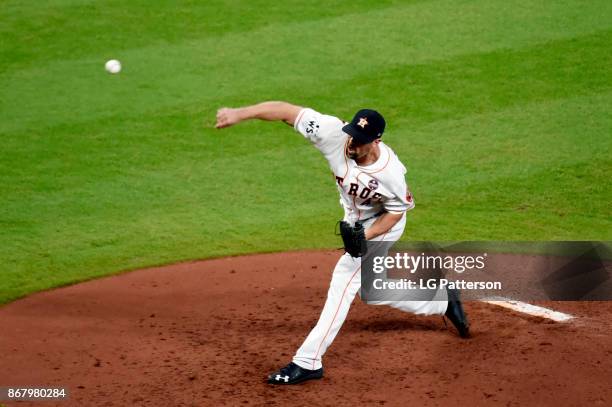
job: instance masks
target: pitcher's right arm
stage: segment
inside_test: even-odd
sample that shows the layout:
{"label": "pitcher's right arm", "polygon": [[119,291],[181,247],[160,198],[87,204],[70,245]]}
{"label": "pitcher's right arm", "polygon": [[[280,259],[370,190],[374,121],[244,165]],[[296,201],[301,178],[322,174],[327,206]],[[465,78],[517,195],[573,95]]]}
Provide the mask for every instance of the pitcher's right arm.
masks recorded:
{"label": "pitcher's right arm", "polygon": [[286,102],[278,101],[268,101],[253,105],[237,108],[222,108],[217,111],[216,117],[217,121],[215,127],[219,129],[231,126],[245,120],[256,119],[271,121],[282,121],[293,127],[299,113],[303,108]]}

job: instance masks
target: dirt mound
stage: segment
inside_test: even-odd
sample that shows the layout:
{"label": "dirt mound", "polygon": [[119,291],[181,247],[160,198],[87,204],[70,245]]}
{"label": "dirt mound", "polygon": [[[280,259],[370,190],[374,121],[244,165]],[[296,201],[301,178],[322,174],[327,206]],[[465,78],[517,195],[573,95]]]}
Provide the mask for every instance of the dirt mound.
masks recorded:
{"label": "dirt mound", "polygon": [[[612,354],[611,329],[612,302],[580,302],[547,304],[554,308],[580,317],[570,324],[557,324],[523,316],[476,301],[465,304],[472,322],[474,338],[464,341],[445,328],[441,317],[416,317],[385,307],[368,306],[356,300],[341,331],[324,359],[325,377],[319,381],[279,388],[264,383],[265,375],[288,362],[317,319],[324,302],[331,273],[340,252],[328,252],[298,252],[225,258],[141,270],[30,296],[0,308],[2,366],[0,370],[0,386],[64,386],[70,390],[70,398],[56,405],[124,406],[129,405],[336,405],[517,405],[611,405]],[[8,405],[37,405],[41,403],[3,402]]]}

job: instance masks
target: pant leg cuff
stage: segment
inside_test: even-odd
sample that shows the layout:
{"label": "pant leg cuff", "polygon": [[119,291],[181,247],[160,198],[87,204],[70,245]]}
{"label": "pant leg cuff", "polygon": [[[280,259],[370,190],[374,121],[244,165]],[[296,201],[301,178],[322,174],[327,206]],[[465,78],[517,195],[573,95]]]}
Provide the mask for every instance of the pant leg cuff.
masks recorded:
{"label": "pant leg cuff", "polygon": [[314,360],[314,365],[312,359],[294,357],[292,362],[304,369],[309,370],[317,370],[321,368],[322,368],[322,364],[321,360]]}

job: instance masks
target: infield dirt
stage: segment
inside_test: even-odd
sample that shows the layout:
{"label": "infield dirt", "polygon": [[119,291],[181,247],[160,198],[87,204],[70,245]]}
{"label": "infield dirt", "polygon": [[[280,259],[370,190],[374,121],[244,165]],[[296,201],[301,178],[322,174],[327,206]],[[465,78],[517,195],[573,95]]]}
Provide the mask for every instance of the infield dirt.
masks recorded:
{"label": "infield dirt", "polygon": [[[325,378],[293,387],[272,387],[263,382],[267,374],[290,361],[294,352],[316,321],[325,299],[332,268],[340,255],[338,251],[295,252],[224,258],[140,270],[33,295],[0,308],[2,366],[0,370],[0,386],[63,386],[69,388],[70,398],[56,405],[118,406],[133,405],[199,406],[216,405],[409,405],[602,406],[612,404],[612,322],[612,302],[571,302],[539,303],[578,316],[572,323],[560,324],[524,316],[475,301],[465,304],[472,323],[473,339],[462,340],[446,327],[440,317],[418,317],[385,307],[368,306],[356,300],[340,333],[324,358]],[[29,402],[3,402],[8,405],[41,405]],[[521,255],[507,258],[520,264]]]}

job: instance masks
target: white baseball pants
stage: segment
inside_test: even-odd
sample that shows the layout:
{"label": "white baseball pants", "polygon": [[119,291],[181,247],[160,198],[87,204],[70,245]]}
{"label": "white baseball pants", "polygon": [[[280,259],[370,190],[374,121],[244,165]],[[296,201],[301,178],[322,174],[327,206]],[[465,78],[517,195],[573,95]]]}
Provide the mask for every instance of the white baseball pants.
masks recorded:
{"label": "white baseball pants", "polygon": [[[328,292],[327,299],[318,321],[294,356],[293,362],[305,369],[318,369],[322,367],[322,357],[335,338],[347,316],[351,304],[360,288],[361,282],[361,262],[359,258],[354,258],[345,253],[336,264]],[[385,305],[418,315],[443,315],[446,311],[448,302],[446,292],[441,290],[431,301],[388,301],[368,302],[368,304],[379,305]],[[402,235],[405,223],[405,215],[404,218],[385,235],[372,240],[396,241]]]}

